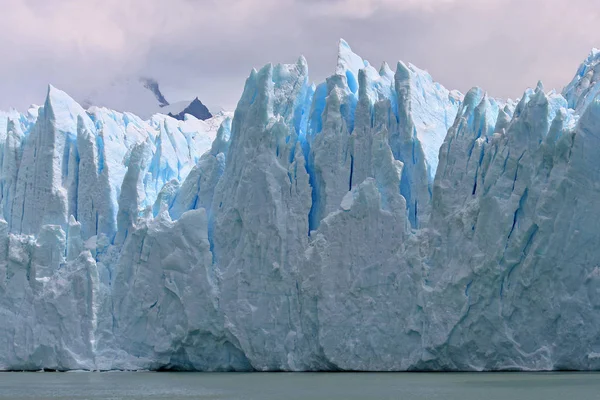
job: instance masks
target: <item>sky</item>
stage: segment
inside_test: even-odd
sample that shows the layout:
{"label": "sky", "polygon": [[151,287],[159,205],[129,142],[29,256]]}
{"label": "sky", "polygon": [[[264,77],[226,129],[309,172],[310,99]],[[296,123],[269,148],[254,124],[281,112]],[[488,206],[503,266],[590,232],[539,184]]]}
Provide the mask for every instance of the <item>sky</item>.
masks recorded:
{"label": "sky", "polygon": [[600,5],[597,0],[53,0],[2,0],[2,28],[0,32],[0,109],[15,107],[22,110],[32,103],[42,104],[49,83],[80,99],[95,89],[128,77],[148,76],[156,79],[170,102],[198,97],[210,106],[234,109],[250,71],[267,63],[294,63],[301,54],[308,59],[310,77],[317,83],[335,72],[338,38],[347,40],[355,52],[377,66],[384,60],[393,66],[399,59],[431,72],[433,78],[448,88],[465,92],[473,86],[483,87],[493,97],[516,98],[541,79],[547,88],[562,89],[573,77],[579,65],[593,47],[600,47]]}

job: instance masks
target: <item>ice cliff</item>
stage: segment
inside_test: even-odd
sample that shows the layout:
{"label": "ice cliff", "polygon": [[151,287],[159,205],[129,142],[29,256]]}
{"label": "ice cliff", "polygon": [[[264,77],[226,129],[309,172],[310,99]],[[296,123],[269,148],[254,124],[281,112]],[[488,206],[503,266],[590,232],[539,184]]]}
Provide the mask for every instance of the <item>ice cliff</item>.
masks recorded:
{"label": "ice cliff", "polygon": [[514,102],[490,98],[478,87],[465,94],[444,89],[423,70],[399,62],[394,73],[387,63],[376,69],[340,41],[336,73],[318,85],[311,84],[305,59],[291,65],[268,65],[250,74],[232,121],[226,119],[216,133],[215,121],[177,120],[159,114],[147,120],[97,107],[86,111],[64,93],[50,86],[45,104],[24,113],[0,113],[0,369],[343,370],[505,370],[600,369],[600,251],[594,246],[600,239],[594,216],[600,213],[600,144],[599,53],[594,50],[562,94],[545,91],[541,83]]}

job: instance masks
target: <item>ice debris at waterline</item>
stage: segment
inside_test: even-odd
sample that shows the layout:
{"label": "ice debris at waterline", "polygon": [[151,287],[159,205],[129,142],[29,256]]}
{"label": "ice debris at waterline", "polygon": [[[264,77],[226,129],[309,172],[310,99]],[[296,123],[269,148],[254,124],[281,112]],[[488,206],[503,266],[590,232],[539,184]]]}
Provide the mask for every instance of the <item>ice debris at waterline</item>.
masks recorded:
{"label": "ice debris at waterline", "polygon": [[336,73],[318,86],[310,84],[304,58],[294,65],[269,65],[250,74],[232,122],[225,121],[217,134],[192,117],[183,122],[159,115],[146,122],[132,115],[96,108],[86,111],[58,89],[50,88],[44,107],[0,114],[1,219],[0,224],[0,369],[41,369],[326,370],[503,370],[600,369],[600,231],[596,222],[600,211],[600,54],[594,50],[563,94],[528,89],[518,102],[494,100],[476,88],[464,95],[442,88],[426,72],[399,62],[394,73],[385,63],[378,71],[341,41]]}

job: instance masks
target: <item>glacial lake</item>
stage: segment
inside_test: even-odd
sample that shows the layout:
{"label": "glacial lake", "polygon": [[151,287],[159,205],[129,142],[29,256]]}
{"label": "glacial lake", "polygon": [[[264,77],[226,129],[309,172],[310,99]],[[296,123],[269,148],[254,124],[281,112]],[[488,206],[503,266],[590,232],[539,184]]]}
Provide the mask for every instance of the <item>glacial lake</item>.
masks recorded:
{"label": "glacial lake", "polygon": [[420,399],[467,400],[505,400],[509,399],[548,400],[600,399],[600,374],[588,373],[363,373],[169,373],[135,372],[87,373],[83,372],[57,373],[0,373],[0,399],[67,399],[71,400],[96,399],[240,399],[248,400],[291,399],[295,400],[314,399],[332,400],[343,399],[394,399],[405,400]]}

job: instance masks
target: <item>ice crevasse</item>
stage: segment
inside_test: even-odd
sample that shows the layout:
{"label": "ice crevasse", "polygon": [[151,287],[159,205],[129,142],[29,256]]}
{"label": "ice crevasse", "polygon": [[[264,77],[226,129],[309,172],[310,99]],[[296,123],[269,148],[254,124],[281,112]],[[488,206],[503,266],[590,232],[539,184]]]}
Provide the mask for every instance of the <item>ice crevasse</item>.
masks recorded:
{"label": "ice crevasse", "polygon": [[541,83],[514,102],[492,99],[477,87],[464,94],[446,89],[417,67],[398,62],[395,72],[385,63],[377,70],[341,40],[335,74],[316,86],[310,82],[305,58],[292,65],[268,65],[250,74],[232,120],[225,118],[217,133],[208,124],[190,117],[181,122],[159,114],[146,121],[130,114],[99,108],[84,110],[61,90],[50,87],[45,104],[23,114],[12,111],[0,114],[0,370],[134,369],[304,371],[503,370],[599,369],[600,361],[600,252],[595,245],[600,239],[593,217],[600,213],[600,102],[597,98],[600,54],[593,50],[562,94],[545,91]]}

